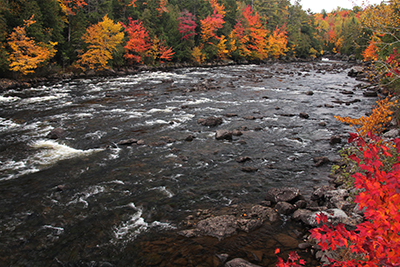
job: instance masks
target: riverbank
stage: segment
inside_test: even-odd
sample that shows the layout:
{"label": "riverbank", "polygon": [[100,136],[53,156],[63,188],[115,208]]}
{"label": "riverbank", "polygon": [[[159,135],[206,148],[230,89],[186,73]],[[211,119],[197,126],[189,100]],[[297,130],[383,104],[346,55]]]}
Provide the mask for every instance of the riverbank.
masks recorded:
{"label": "riverbank", "polygon": [[[277,60],[271,59],[260,62],[256,62],[240,61],[242,62],[226,61],[200,64],[186,63],[167,63],[156,66],[138,65],[136,66],[124,67],[99,71],[89,70],[85,72],[76,73],[72,72],[64,72],[52,73],[47,71],[43,71],[47,74],[29,76],[22,79],[0,78],[0,91],[17,88],[35,87],[44,84],[53,84],[59,81],[76,79],[100,77],[114,77],[138,74],[139,73],[145,71],[170,71],[176,69],[197,67],[206,68],[211,67],[240,65],[257,64],[261,65],[279,63],[314,63],[319,62],[322,60],[313,58],[305,59],[300,59],[292,58],[285,60]],[[342,62],[347,62],[356,65],[366,65],[361,62],[356,60],[351,56],[337,54],[335,55],[328,55],[323,59]]]}

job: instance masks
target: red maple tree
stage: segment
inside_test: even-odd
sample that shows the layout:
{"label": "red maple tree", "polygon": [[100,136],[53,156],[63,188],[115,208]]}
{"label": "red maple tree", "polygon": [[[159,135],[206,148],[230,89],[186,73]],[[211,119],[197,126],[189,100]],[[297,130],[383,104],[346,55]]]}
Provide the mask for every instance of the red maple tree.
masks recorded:
{"label": "red maple tree", "polygon": [[151,47],[151,40],[150,42],[148,31],[141,21],[137,20],[133,20],[129,16],[128,20],[129,22],[127,26],[121,23],[128,35],[129,39],[124,47],[125,49],[125,53],[124,57],[129,60],[127,61],[133,62],[142,63],[146,53]]}
{"label": "red maple tree", "polygon": [[191,36],[195,36],[196,34],[195,30],[197,26],[195,20],[195,16],[191,13],[186,10],[185,10],[180,13],[180,17],[177,18],[179,21],[178,27],[179,31],[182,35],[181,40],[185,39],[188,40]]}

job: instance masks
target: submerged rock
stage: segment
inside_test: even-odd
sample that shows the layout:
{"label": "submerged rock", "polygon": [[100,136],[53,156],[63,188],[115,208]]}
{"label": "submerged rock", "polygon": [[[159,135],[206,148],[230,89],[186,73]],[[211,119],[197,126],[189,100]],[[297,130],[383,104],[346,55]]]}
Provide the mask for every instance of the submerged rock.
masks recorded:
{"label": "submerged rock", "polygon": [[52,130],[47,136],[48,138],[53,139],[60,139],[64,137],[65,137],[66,134],[64,129],[60,128],[56,128]]}

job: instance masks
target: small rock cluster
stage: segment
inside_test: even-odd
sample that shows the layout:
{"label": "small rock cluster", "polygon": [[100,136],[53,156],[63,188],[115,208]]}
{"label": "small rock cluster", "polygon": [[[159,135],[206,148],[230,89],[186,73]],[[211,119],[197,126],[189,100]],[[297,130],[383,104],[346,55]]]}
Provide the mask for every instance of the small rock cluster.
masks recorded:
{"label": "small rock cluster", "polygon": [[[265,200],[258,204],[252,206],[248,209],[248,213],[243,209],[239,212],[215,216],[208,212],[204,218],[201,213],[197,214],[197,221],[193,215],[188,216],[186,225],[194,227],[179,232],[180,235],[187,237],[211,236],[220,240],[236,234],[240,231],[249,232],[259,227],[264,223],[281,223],[283,218],[289,219],[300,222],[311,229],[318,226],[316,219],[317,214],[324,213],[332,224],[344,223],[347,228],[354,229],[357,225],[363,221],[363,211],[360,211],[356,205],[349,200],[350,192],[346,189],[337,188],[333,185],[316,187],[308,200],[305,198],[298,189],[293,187],[273,188],[267,191],[265,196]],[[319,250],[319,246],[311,240],[299,244],[299,249],[311,249],[315,252],[315,256],[322,262],[327,261],[327,255],[331,258],[337,256],[329,252],[323,252]],[[225,267],[248,266],[252,267],[257,266],[242,259],[237,258],[225,263]]]}

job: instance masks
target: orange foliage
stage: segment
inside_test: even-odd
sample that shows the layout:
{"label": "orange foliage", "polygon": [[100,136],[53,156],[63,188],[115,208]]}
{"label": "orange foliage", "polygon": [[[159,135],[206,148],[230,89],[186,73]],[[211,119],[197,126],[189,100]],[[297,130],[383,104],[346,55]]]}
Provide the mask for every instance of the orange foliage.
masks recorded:
{"label": "orange foliage", "polygon": [[168,9],[166,8],[167,2],[167,0],[160,0],[160,3],[158,8],[157,9],[157,10],[159,13],[160,16],[163,12],[168,13]]}
{"label": "orange foliage", "polygon": [[381,133],[387,123],[391,121],[391,116],[394,112],[390,109],[397,104],[397,100],[392,102],[387,98],[376,102],[378,103],[373,109],[371,115],[366,117],[364,116],[358,119],[354,119],[349,117],[345,117],[335,116],[336,119],[342,122],[347,123],[355,127],[360,136],[364,138],[367,134],[371,133],[373,134],[377,134]]}
{"label": "orange foliage", "polygon": [[208,0],[210,4],[215,11],[222,16],[224,16],[226,13],[227,12],[223,9],[225,9],[223,5],[218,4],[217,0]]}
{"label": "orange foliage", "polygon": [[64,13],[68,15],[75,15],[75,11],[79,8],[83,7],[83,6],[87,5],[85,1],[86,0],[58,0],[60,6]]}
{"label": "orange foliage", "polygon": [[371,40],[369,43],[368,47],[364,50],[362,54],[364,61],[375,61],[379,58],[378,57],[377,53],[378,49],[375,43]]}
{"label": "orange foliage", "polygon": [[26,28],[35,23],[33,16],[28,20],[24,20],[25,25],[16,27],[11,34],[8,39],[8,44],[12,51],[9,57],[10,64],[9,65],[11,71],[19,72],[23,75],[27,75],[29,73],[33,73],[36,68],[42,63],[48,60],[54,56],[56,52],[54,46],[58,44],[52,41],[47,45],[43,43],[37,43],[31,38],[26,36]]}
{"label": "orange foliage", "polygon": [[164,43],[165,42],[161,42],[156,36],[153,40],[153,44],[152,44],[151,48],[146,54],[150,59],[153,65],[154,63],[158,61],[161,63],[165,62],[163,60],[171,61],[173,54],[175,53],[172,51],[172,47],[167,48]]}
{"label": "orange foliage", "polygon": [[127,5],[129,6],[136,7],[136,4],[135,4],[137,0],[131,0],[129,4]]}
{"label": "orange foliage", "polygon": [[127,59],[132,62],[142,63],[145,55],[147,51],[151,48],[151,44],[149,38],[148,32],[144,25],[138,20],[132,20],[132,18],[128,18],[129,22],[128,26],[121,23],[128,35],[129,39],[127,43],[124,47],[126,52],[124,56]]}
{"label": "orange foliage", "polygon": [[[251,59],[263,59],[268,58],[267,37],[268,32],[261,23],[261,19],[258,13],[254,13],[249,5],[242,12],[243,17],[243,21],[238,21],[234,28],[233,32],[234,37],[238,40],[239,44],[238,48],[241,55],[247,57]],[[242,26],[246,24],[246,27]]]}
{"label": "orange foliage", "polygon": [[222,26],[225,22],[223,19],[223,15],[219,14],[215,9],[213,13],[211,16],[207,16],[204,20],[200,20],[201,30],[201,38],[204,43],[208,42],[211,38],[215,38],[219,41],[219,37],[216,35],[216,31],[221,28],[222,28]]}

